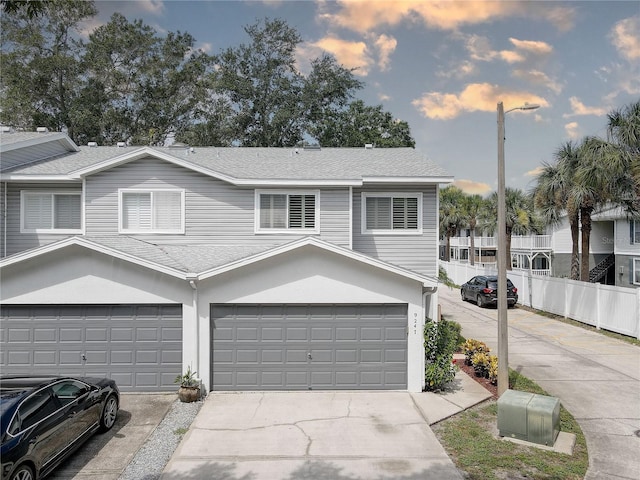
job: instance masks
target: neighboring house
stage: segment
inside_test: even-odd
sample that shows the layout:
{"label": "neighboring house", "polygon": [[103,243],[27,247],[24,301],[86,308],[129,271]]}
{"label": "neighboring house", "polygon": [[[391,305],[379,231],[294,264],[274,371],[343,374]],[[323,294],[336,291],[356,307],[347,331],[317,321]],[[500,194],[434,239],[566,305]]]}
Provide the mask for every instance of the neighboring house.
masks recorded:
{"label": "neighboring house", "polygon": [[[606,208],[592,215],[592,229],[590,237],[590,281],[625,287],[640,287],[640,220],[630,219],[621,208]],[[571,256],[572,242],[569,224],[565,216],[557,226],[549,227],[547,235],[512,236],[511,247],[511,261],[513,269],[530,271],[534,275],[561,277],[569,277],[571,272]],[[474,240],[477,264],[494,266],[496,262],[497,238],[477,235]],[[450,257],[452,262],[469,263],[470,239],[468,230],[461,230],[458,235],[450,239]],[[441,240],[440,259],[444,258],[444,248],[445,240]],[[581,246],[579,239],[579,251]]]}
{"label": "neighboring house", "polygon": [[165,148],[77,146],[63,133],[1,133],[1,212],[1,372],[101,375],[113,377],[124,391],[172,390],[175,376],[191,366],[209,390],[368,389],[403,389],[420,392],[424,385],[423,327],[425,316],[434,318],[437,312],[438,184],[451,182],[453,178],[414,149],[189,148],[183,145]]}
{"label": "neighboring house", "polygon": [[[640,220],[630,219],[621,208],[606,208],[592,215],[592,230],[590,236],[590,281],[625,287],[640,287]],[[565,218],[560,224],[552,229],[552,245],[554,253],[554,276],[565,277],[570,276],[571,248],[571,236],[568,222]]]}

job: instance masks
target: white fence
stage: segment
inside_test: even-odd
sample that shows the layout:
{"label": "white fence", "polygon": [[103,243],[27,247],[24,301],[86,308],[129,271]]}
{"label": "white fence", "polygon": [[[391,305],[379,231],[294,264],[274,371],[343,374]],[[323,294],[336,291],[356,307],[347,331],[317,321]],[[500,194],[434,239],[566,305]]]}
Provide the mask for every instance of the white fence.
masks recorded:
{"label": "white fence", "polygon": [[[594,326],[640,339],[640,289],[604,285],[571,280],[565,278],[545,277],[530,275],[528,271],[513,270],[506,274],[518,289],[519,303],[533,308],[576,320]],[[493,268],[446,262],[441,261],[440,265],[446,270],[449,277],[454,283],[461,285],[474,276],[479,275],[494,275],[498,272]]]}

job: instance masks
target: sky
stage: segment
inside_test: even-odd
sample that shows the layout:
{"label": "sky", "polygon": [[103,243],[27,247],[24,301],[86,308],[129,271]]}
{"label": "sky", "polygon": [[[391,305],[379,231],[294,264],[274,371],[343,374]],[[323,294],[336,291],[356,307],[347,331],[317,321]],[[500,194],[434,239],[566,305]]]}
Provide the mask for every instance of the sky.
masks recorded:
{"label": "sky", "polygon": [[243,28],[264,19],[283,19],[301,34],[303,41],[296,54],[298,69],[306,73],[310,60],[328,51],[346,68],[356,68],[355,75],[367,85],[355,95],[369,106],[380,105],[395,117],[409,123],[416,148],[455,177],[455,184],[466,192],[486,195],[497,189],[497,102],[503,102],[505,111],[527,104],[539,104],[539,109],[526,111],[514,110],[506,114],[505,127],[506,186],[528,191],[535,186],[535,177],[544,162],[554,162],[554,152],[565,143],[593,135],[606,138],[607,113],[640,100],[640,1],[535,1],[325,0],[214,0],[140,0],[116,1],[96,0],[99,13],[85,31],[108,22],[113,12],[119,12],[130,20],[139,19],[162,35],[168,32],[188,32],[196,39],[195,48],[214,54],[250,41]]}

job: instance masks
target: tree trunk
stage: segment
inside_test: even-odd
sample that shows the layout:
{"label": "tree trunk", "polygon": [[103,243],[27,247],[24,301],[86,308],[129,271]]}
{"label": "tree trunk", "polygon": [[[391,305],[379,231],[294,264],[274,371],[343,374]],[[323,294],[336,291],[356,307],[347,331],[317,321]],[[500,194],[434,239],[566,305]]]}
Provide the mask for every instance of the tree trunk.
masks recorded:
{"label": "tree trunk", "polygon": [[591,219],[591,214],[594,208],[588,207],[580,209],[580,220],[582,229],[581,236],[581,250],[580,281],[589,282],[590,263],[589,265],[590,247]]}
{"label": "tree trunk", "polygon": [[450,240],[451,236],[448,231],[446,234],[446,244],[444,256],[444,260],[448,262],[450,261]]}
{"label": "tree trunk", "polygon": [[506,240],[506,268],[508,271],[512,271],[511,247],[512,235],[512,231],[509,229],[507,229]]}
{"label": "tree trunk", "polygon": [[473,230],[471,231],[470,240],[470,248],[469,255],[470,265],[473,266],[475,265],[475,242]]}
{"label": "tree trunk", "polygon": [[580,280],[580,269],[579,246],[579,237],[580,233],[579,224],[578,212],[576,210],[575,214],[571,214],[569,217],[570,226],[572,241],[572,245],[570,278],[573,280]]}

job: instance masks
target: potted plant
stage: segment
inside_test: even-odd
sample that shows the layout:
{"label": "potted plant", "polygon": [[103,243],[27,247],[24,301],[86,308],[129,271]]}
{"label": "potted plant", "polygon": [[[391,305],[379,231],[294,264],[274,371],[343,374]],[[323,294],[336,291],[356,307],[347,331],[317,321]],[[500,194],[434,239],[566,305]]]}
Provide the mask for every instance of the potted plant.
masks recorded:
{"label": "potted plant", "polygon": [[175,382],[180,385],[178,392],[178,396],[181,401],[187,403],[197,401],[200,397],[200,382],[196,376],[196,372],[191,370],[190,365],[186,372],[176,377]]}

